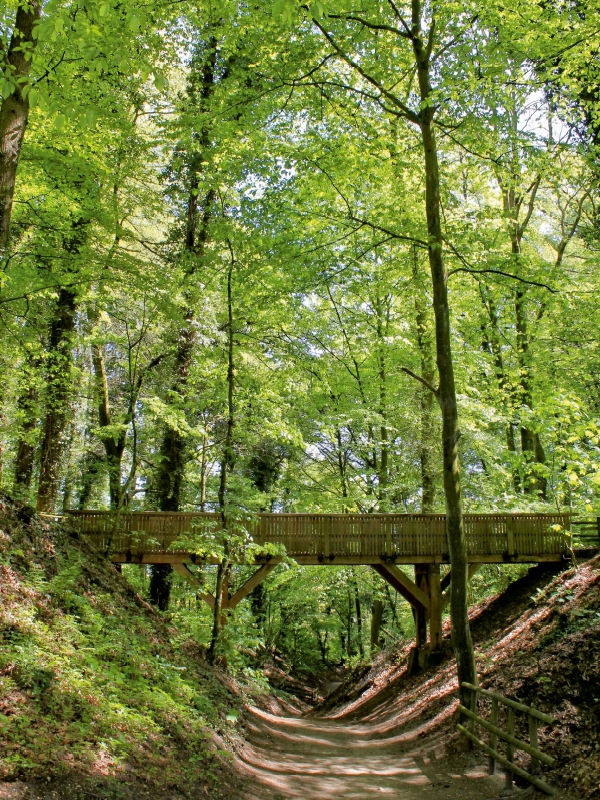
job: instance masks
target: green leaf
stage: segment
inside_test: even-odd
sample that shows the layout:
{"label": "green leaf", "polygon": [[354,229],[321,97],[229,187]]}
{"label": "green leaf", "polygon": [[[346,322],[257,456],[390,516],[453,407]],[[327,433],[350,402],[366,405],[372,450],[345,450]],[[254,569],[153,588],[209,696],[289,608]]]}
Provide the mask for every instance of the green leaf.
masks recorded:
{"label": "green leaf", "polygon": [[164,74],[154,72],[154,84],[156,88],[160,91],[164,91],[167,87],[168,84]]}

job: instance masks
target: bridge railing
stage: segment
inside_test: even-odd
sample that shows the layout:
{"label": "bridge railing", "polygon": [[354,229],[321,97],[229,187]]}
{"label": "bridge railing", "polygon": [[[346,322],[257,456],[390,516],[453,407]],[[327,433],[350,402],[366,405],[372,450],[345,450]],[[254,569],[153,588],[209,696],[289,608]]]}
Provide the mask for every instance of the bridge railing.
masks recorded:
{"label": "bridge railing", "polygon": [[[261,513],[248,518],[245,527],[258,545],[273,544],[284,545],[288,554],[293,557],[371,557],[446,556],[448,552],[444,514],[273,514]],[[105,511],[71,511],[81,533],[87,535],[99,548],[117,553],[130,552],[134,554],[165,552],[182,553],[188,550],[172,546],[177,539],[205,525],[214,529],[220,527],[220,515],[215,513],[138,512],[113,514]],[[490,514],[466,514],[464,520],[468,554],[472,556],[513,557],[520,555],[554,556],[567,550],[566,535],[570,522],[569,514],[508,514],[494,513]]]}

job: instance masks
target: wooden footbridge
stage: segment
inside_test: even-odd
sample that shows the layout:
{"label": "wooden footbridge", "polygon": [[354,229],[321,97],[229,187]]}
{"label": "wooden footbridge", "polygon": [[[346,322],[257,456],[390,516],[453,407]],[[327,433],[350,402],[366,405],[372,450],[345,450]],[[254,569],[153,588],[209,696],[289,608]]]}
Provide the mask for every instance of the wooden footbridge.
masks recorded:
{"label": "wooden footbridge", "polygon": [[[258,548],[254,560],[259,570],[232,594],[227,586],[223,588],[222,607],[232,609],[254,589],[282,560],[282,555],[272,555],[273,545],[284,548],[286,556],[303,565],[369,565],[413,606],[415,618],[417,648],[440,649],[442,637],[442,613],[450,598],[452,570],[442,576],[441,566],[450,563],[446,535],[444,514],[270,514],[262,513],[249,518],[243,526]],[[71,515],[80,531],[116,564],[169,564],[196,588],[201,598],[214,608],[214,597],[200,591],[200,582],[187,565],[217,563],[202,548],[203,532],[220,530],[220,515],[213,513],[138,512],[113,514],[102,511],[72,511]],[[568,537],[570,518],[568,514],[468,514],[464,517],[470,577],[485,563],[532,563],[561,561],[569,552]],[[414,565],[413,581],[398,565]]]}

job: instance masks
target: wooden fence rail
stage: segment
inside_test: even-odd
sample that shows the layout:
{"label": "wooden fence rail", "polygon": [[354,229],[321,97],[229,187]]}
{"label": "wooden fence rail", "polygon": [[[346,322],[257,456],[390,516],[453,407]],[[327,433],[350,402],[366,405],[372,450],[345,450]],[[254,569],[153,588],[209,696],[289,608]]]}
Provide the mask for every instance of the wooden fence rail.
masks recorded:
{"label": "wooden fence rail", "polygon": [[[243,524],[257,545],[275,544],[284,546],[289,556],[303,563],[316,563],[336,559],[338,563],[368,563],[387,560],[410,564],[435,558],[447,561],[448,555],[444,514],[272,514],[262,513],[249,517]],[[549,514],[492,513],[488,514],[467,514],[464,519],[468,553],[471,561],[559,560],[568,548],[565,534],[570,524],[570,515],[558,513]],[[115,553],[148,554],[167,551],[171,553],[186,552],[175,543],[182,535],[220,527],[220,515],[212,513],[123,512],[116,515],[100,511],[71,511],[71,515],[81,531],[89,536],[102,549]]]}
{"label": "wooden fence rail", "polygon": [[[494,775],[496,762],[505,768],[505,785],[507,790],[513,790],[513,775],[518,775],[549,795],[555,795],[554,789],[538,776],[540,763],[552,767],[555,763],[554,759],[540,751],[538,741],[538,723],[551,724],[555,721],[551,716],[523,704],[469,683],[462,683],[461,686],[472,691],[473,701],[470,709],[459,704],[459,711],[471,721],[470,730],[461,724],[457,725],[458,730],[487,753],[489,757],[489,772]],[[529,743],[515,737],[515,712],[521,712],[528,717]],[[491,700],[491,713],[489,721],[475,713],[476,704],[478,693]],[[517,749],[530,755],[530,772],[514,764],[514,754]],[[503,705],[507,709],[506,731],[499,727],[499,705]],[[474,732],[476,723],[489,733],[489,740],[486,745]],[[506,755],[504,756],[497,751],[499,739],[505,743]]]}
{"label": "wooden fence rail", "polygon": [[600,548],[600,517],[590,520],[575,520],[571,523],[573,527],[572,540],[573,547],[585,547]]}

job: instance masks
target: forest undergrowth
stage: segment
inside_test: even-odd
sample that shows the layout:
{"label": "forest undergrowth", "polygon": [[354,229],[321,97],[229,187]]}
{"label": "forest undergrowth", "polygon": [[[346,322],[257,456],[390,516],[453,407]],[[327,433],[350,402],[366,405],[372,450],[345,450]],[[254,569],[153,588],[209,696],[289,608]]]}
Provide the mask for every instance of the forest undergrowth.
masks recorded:
{"label": "forest undergrowth", "polygon": [[157,797],[232,797],[237,778],[231,766],[231,737],[244,700],[236,684],[202,660],[198,647],[143,600],[102,556],[61,526],[45,524],[30,508],[13,504],[4,496],[0,508],[0,797],[128,798]]}

